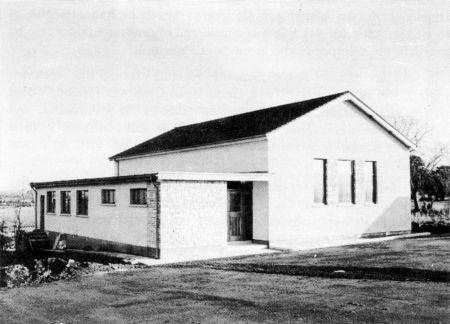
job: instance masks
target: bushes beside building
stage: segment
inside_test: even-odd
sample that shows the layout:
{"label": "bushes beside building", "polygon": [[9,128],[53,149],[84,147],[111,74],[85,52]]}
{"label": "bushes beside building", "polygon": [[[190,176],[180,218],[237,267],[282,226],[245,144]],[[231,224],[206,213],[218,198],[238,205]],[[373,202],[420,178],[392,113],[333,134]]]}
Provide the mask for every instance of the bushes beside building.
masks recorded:
{"label": "bushes beside building", "polygon": [[45,259],[34,259],[29,265],[18,264],[10,265],[4,268],[3,271],[2,282],[0,282],[0,286],[10,288],[35,284],[57,280],[72,278],[76,276],[82,267],[80,263],[73,260],[67,260],[53,257]]}
{"label": "bushes beside building", "polygon": [[417,211],[413,209],[412,212],[412,228],[413,232],[430,232],[436,234],[450,233],[450,201],[440,202],[440,203],[445,205],[439,209],[435,208],[437,204],[431,205],[423,201],[423,206]]}

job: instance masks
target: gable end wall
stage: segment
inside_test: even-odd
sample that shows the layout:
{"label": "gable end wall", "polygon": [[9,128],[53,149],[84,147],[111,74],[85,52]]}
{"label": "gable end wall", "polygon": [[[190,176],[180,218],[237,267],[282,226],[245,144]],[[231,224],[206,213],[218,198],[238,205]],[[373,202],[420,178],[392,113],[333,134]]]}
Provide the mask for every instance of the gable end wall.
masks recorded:
{"label": "gable end wall", "polygon": [[[269,148],[269,171],[272,177],[269,183],[269,242],[284,241],[305,241],[343,237],[357,237],[367,233],[398,231],[409,231],[411,227],[410,211],[409,164],[409,152],[407,148],[364,114],[356,108],[341,102],[326,106],[307,115],[268,134]],[[363,161],[376,161],[378,177],[378,204],[368,204],[362,201],[363,180],[360,173],[355,180],[357,199],[356,204],[344,205],[338,203],[336,164],[339,159],[354,160],[357,173],[361,172]],[[313,203],[313,181],[312,162],[314,158],[328,159],[328,205],[320,206]]]}

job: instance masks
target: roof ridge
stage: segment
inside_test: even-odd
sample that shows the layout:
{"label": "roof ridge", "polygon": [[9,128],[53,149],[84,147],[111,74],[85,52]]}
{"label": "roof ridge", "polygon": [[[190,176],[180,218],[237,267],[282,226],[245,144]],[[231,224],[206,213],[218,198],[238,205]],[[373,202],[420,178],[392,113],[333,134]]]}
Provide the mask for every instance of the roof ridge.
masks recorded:
{"label": "roof ridge", "polygon": [[281,108],[292,105],[316,100],[320,99],[324,99],[328,97],[331,97],[336,96],[336,98],[347,93],[352,93],[348,90],[344,91],[333,94],[328,95],[299,101],[292,102],[280,105],[263,108],[258,109],[232,115],[228,115],[226,116],[208,120],[201,122],[188,124],[180,126],[175,127],[172,129],[178,129],[190,126],[197,125],[205,123],[217,121],[228,118],[233,117],[237,117],[262,111],[267,110]]}

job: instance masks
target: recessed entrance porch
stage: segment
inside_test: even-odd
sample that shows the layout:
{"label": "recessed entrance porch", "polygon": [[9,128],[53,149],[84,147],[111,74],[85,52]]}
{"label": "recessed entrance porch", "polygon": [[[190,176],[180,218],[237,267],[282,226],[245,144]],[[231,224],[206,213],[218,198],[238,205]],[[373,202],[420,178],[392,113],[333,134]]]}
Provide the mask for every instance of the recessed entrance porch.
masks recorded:
{"label": "recessed entrance porch", "polygon": [[253,200],[252,196],[253,182],[227,182],[227,202],[228,206],[227,210],[228,218],[228,241],[231,242],[253,240]]}

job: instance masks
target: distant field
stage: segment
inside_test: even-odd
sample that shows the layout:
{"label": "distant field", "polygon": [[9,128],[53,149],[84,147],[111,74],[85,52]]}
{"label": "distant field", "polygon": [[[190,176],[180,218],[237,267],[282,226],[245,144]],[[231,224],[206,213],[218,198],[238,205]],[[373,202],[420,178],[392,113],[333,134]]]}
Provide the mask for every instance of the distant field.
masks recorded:
{"label": "distant field", "polygon": [[[22,207],[20,211],[20,216],[23,226],[26,227],[30,226],[34,227],[34,207]],[[14,223],[16,216],[16,209],[11,207],[8,207],[4,208],[0,208],[0,222],[3,218],[9,225],[13,223]]]}
{"label": "distant field", "polygon": [[[447,201],[435,201],[433,204],[433,209],[437,211],[440,211],[448,206],[449,206],[450,202],[449,200],[445,200]],[[411,201],[411,209],[415,208],[414,207],[414,203],[415,202]],[[422,207],[423,203],[424,202],[419,202],[420,207]]]}

